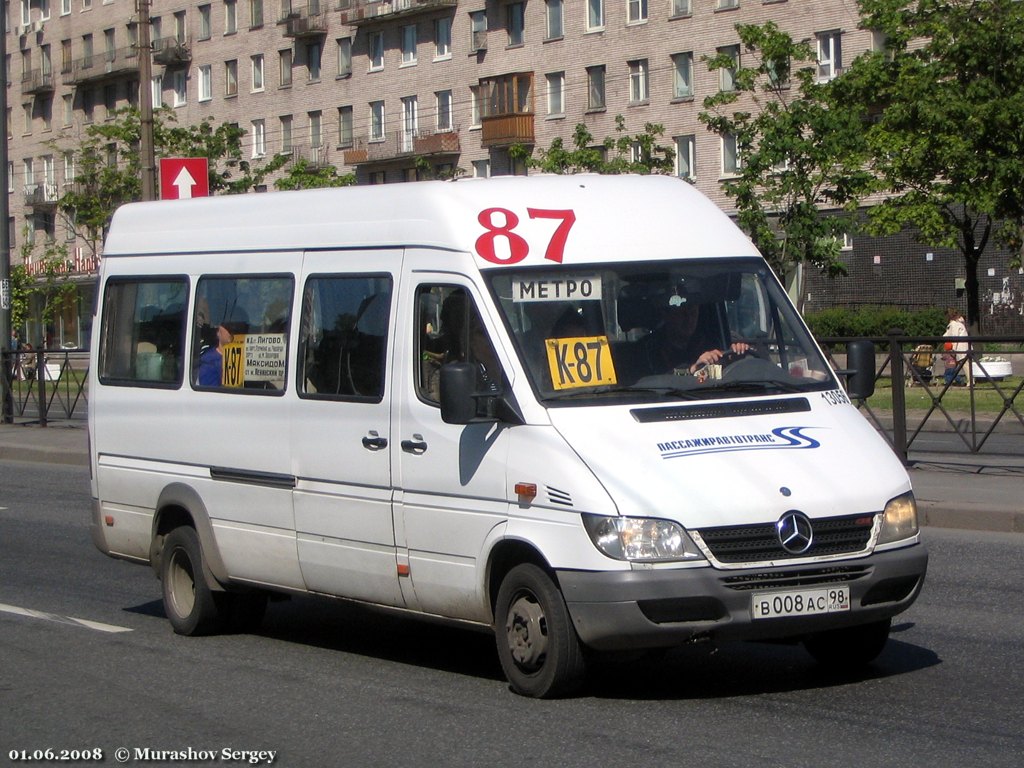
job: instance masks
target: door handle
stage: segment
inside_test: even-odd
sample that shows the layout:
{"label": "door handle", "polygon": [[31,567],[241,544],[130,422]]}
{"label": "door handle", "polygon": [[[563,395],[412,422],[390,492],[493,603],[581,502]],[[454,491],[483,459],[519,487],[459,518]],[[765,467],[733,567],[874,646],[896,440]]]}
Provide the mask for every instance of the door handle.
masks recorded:
{"label": "door handle", "polygon": [[415,434],[412,440],[408,439],[401,441],[401,447],[403,451],[415,454],[423,454],[427,449],[427,443],[423,440],[421,435]]}
{"label": "door handle", "polygon": [[387,447],[388,442],[386,438],[381,437],[374,431],[362,438],[362,444],[367,450],[376,451]]}

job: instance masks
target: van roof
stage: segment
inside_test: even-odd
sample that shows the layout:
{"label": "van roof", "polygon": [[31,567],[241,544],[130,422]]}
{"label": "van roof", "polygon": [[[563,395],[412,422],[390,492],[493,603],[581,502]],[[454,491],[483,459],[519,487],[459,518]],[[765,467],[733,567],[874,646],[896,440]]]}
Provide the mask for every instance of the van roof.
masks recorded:
{"label": "van roof", "polygon": [[511,264],[597,263],[627,259],[689,258],[756,255],[754,246],[719,208],[683,179],[663,176],[607,176],[584,174],[431,181],[127,204],[115,213],[105,245],[104,257],[254,251],[313,250],[420,246],[475,253],[481,269]]}

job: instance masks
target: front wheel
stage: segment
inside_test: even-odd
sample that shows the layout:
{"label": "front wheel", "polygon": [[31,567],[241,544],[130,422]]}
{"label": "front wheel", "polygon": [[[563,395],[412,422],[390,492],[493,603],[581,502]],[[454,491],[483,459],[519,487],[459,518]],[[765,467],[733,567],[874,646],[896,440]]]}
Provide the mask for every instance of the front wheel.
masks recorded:
{"label": "front wheel", "polygon": [[888,639],[891,626],[891,618],[880,621],[862,625],[826,631],[809,636],[804,639],[805,648],[819,664],[836,671],[855,670],[873,661],[882,651]]}
{"label": "front wheel", "polygon": [[214,633],[222,627],[222,613],[204,577],[200,542],[196,530],[188,526],[181,526],[171,531],[166,537],[162,553],[161,578],[165,612],[175,632],[184,635],[202,635]]}
{"label": "front wheel", "polygon": [[581,646],[561,593],[546,572],[533,564],[522,564],[511,569],[502,582],[497,598],[495,613],[495,631],[498,655],[503,669],[514,691],[522,695],[538,698],[549,698],[567,695],[579,688],[585,678],[585,665]]}

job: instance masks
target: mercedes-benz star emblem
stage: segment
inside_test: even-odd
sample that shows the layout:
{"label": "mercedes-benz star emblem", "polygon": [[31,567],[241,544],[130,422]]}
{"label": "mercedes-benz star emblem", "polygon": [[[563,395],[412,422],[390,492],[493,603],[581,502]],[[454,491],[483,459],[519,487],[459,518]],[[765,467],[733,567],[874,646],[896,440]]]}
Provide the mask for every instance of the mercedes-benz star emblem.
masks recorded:
{"label": "mercedes-benz star emblem", "polygon": [[780,544],[790,554],[798,555],[807,552],[812,543],[813,533],[811,521],[804,513],[792,511],[783,515],[776,524],[777,533]]}

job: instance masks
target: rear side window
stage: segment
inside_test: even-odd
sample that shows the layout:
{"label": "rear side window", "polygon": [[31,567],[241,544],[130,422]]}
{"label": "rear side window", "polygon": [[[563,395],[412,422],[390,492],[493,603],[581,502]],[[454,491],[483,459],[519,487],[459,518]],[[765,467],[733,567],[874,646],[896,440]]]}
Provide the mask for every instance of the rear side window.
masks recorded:
{"label": "rear side window", "polygon": [[287,378],[288,341],[294,281],[291,276],[232,276],[228,277],[202,277],[197,284],[193,324],[195,337],[192,349],[192,383],[196,388],[249,393],[279,394],[284,391]]}
{"label": "rear side window", "polygon": [[304,290],[299,352],[300,362],[299,397],[356,400],[378,402],[383,399],[388,330],[391,309],[392,281],[389,275],[361,275],[345,276],[310,276]]}
{"label": "rear side window", "polygon": [[188,289],[187,279],[183,277],[108,280],[104,292],[99,357],[99,378],[102,383],[177,388],[182,380]]}

